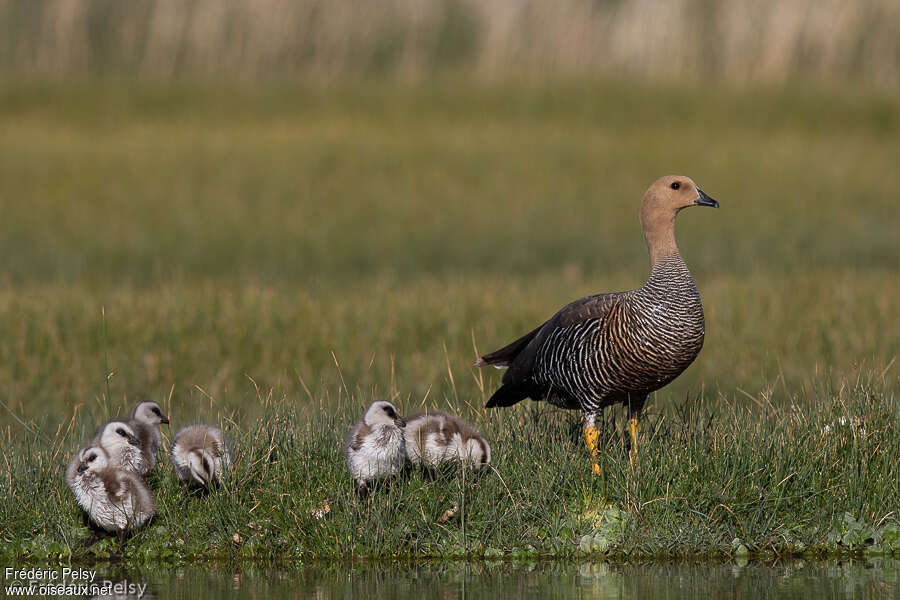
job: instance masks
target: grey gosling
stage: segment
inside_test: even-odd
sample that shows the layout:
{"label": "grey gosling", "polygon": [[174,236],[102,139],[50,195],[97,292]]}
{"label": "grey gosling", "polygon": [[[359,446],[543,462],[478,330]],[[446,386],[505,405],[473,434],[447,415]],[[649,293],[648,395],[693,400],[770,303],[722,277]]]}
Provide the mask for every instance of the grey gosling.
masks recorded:
{"label": "grey gosling", "polygon": [[182,481],[204,488],[208,488],[223,481],[230,467],[231,461],[231,448],[222,431],[215,427],[202,424],[186,426],[176,434],[171,449],[171,461],[177,475]]}
{"label": "grey gosling", "polygon": [[122,537],[127,530],[133,530],[141,527],[147,523],[156,511],[154,500],[146,486],[138,475],[129,469],[111,466],[109,454],[100,445],[92,444],[78,450],[66,469],[65,478],[66,483],[74,495],[77,503],[88,515],[95,524],[104,530],[117,533]]}
{"label": "grey gosling", "polygon": [[101,425],[91,443],[100,446],[107,452],[109,464],[114,467],[128,468],[138,474],[145,474],[148,470],[146,452],[142,447],[134,429],[126,421],[114,420]]}
{"label": "grey gosling", "polygon": [[477,472],[489,464],[491,459],[491,450],[487,441],[464,421],[458,417],[437,411],[430,411],[407,417],[404,435],[407,458],[412,463],[431,470],[438,468],[440,464],[453,461],[471,465]]}
{"label": "grey gosling", "polygon": [[126,421],[134,430],[144,451],[146,464],[146,473],[155,467],[157,453],[162,443],[161,436],[158,425],[163,424],[169,424],[169,420],[157,403],[152,401],[144,401],[136,404],[132,410],[129,419]]}
{"label": "grey gosling", "polygon": [[606,406],[621,402],[627,407],[632,455],[636,452],[638,419],[649,394],[671,382],[693,362],[703,346],[705,326],[700,296],[690,273],[677,248],[674,232],[675,217],[681,209],[693,206],[719,207],[718,203],[700,190],[690,178],[683,176],[665,176],[655,181],[644,195],[640,213],[643,234],[650,256],[651,270],[649,278],[643,286],[631,291],[594,295],[570,303],[542,325],[503,348],[481,357],[476,364],[508,368],[500,387],[488,401],[486,407],[509,406],[529,397],[535,400],[546,400],[561,408],[580,409],[584,420],[584,433],[594,472],[601,473],[597,460],[599,432],[595,425],[595,417]]}
{"label": "grey gosling", "polygon": [[386,401],[376,401],[371,404],[362,418],[356,422],[347,434],[344,446],[344,452],[347,468],[357,483],[360,494],[365,495],[368,491],[368,485],[371,480],[393,476],[405,466],[406,456],[403,429],[406,423],[391,403]]}

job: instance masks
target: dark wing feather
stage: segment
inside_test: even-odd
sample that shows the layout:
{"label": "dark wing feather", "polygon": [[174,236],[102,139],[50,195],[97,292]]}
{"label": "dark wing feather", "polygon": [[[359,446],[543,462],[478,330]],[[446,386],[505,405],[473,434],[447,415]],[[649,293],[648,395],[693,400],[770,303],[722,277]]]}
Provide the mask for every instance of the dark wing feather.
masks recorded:
{"label": "dark wing feather", "polygon": [[602,318],[606,317],[621,298],[622,293],[610,293],[591,296],[574,301],[563,308],[539,328],[530,334],[530,338],[509,362],[509,368],[503,378],[503,384],[508,385],[514,385],[530,381],[536,357],[545,340],[556,328],[565,327],[591,319]]}

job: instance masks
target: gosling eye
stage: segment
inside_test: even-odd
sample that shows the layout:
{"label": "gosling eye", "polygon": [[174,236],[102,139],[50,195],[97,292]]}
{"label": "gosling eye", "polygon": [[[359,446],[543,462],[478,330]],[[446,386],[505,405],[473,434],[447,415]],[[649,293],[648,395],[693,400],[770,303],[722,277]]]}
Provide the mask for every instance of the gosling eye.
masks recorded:
{"label": "gosling eye", "polygon": [[676,190],[680,189],[681,185],[680,182],[676,181],[670,184],[671,189]]}
{"label": "gosling eye", "polygon": [[123,429],[119,428],[121,429],[117,429],[117,433],[121,436],[124,437],[128,437],[128,436],[127,432]]}
{"label": "gosling eye", "polygon": [[154,413],[158,416],[161,416],[161,413],[159,409],[157,408],[153,408],[152,411]]}
{"label": "gosling eye", "polygon": [[95,460],[96,456],[92,455],[87,458],[87,462],[92,462]]}
{"label": "gosling eye", "polygon": [[394,410],[389,407],[385,407],[384,410],[387,415],[392,418],[396,415],[395,414]]}

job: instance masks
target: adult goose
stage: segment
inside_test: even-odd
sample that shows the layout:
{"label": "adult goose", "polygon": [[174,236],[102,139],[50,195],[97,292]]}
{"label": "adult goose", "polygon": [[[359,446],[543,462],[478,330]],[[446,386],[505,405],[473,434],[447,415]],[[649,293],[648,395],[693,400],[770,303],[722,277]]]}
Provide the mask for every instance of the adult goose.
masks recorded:
{"label": "adult goose", "polygon": [[599,432],[595,425],[595,417],[606,406],[621,402],[627,407],[632,453],[637,449],[638,419],[649,394],[671,382],[693,362],[703,345],[705,326],[700,296],[690,273],[677,248],[674,232],[675,217],[680,210],[692,206],[719,207],[718,203],[700,190],[690,178],[683,176],[664,176],[654,182],[643,196],[640,215],[643,235],[650,255],[651,270],[649,278],[642,287],[630,291],[593,295],[568,304],[542,325],[507,346],[481,357],[476,364],[508,367],[500,387],[488,401],[486,407],[509,406],[529,397],[535,400],[546,400],[558,407],[581,410],[584,422],[584,433],[594,472],[601,473],[597,460]]}

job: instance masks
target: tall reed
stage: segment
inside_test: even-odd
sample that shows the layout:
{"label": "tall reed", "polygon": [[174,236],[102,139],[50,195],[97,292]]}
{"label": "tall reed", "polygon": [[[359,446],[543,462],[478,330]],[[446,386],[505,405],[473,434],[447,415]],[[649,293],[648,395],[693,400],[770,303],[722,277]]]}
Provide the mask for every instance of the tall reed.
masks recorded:
{"label": "tall reed", "polygon": [[349,77],[386,77],[416,80],[450,72],[483,81],[614,77],[672,81],[784,82],[797,78],[834,84],[864,82],[891,87],[900,81],[900,4],[892,0],[865,0],[849,3],[832,0],[721,0],[558,0],[552,3],[535,0],[377,0],[361,3],[348,0],[132,0],[0,0],[0,73],[51,78],[122,75],[159,80],[194,78],[253,80],[283,78],[319,81]]}

